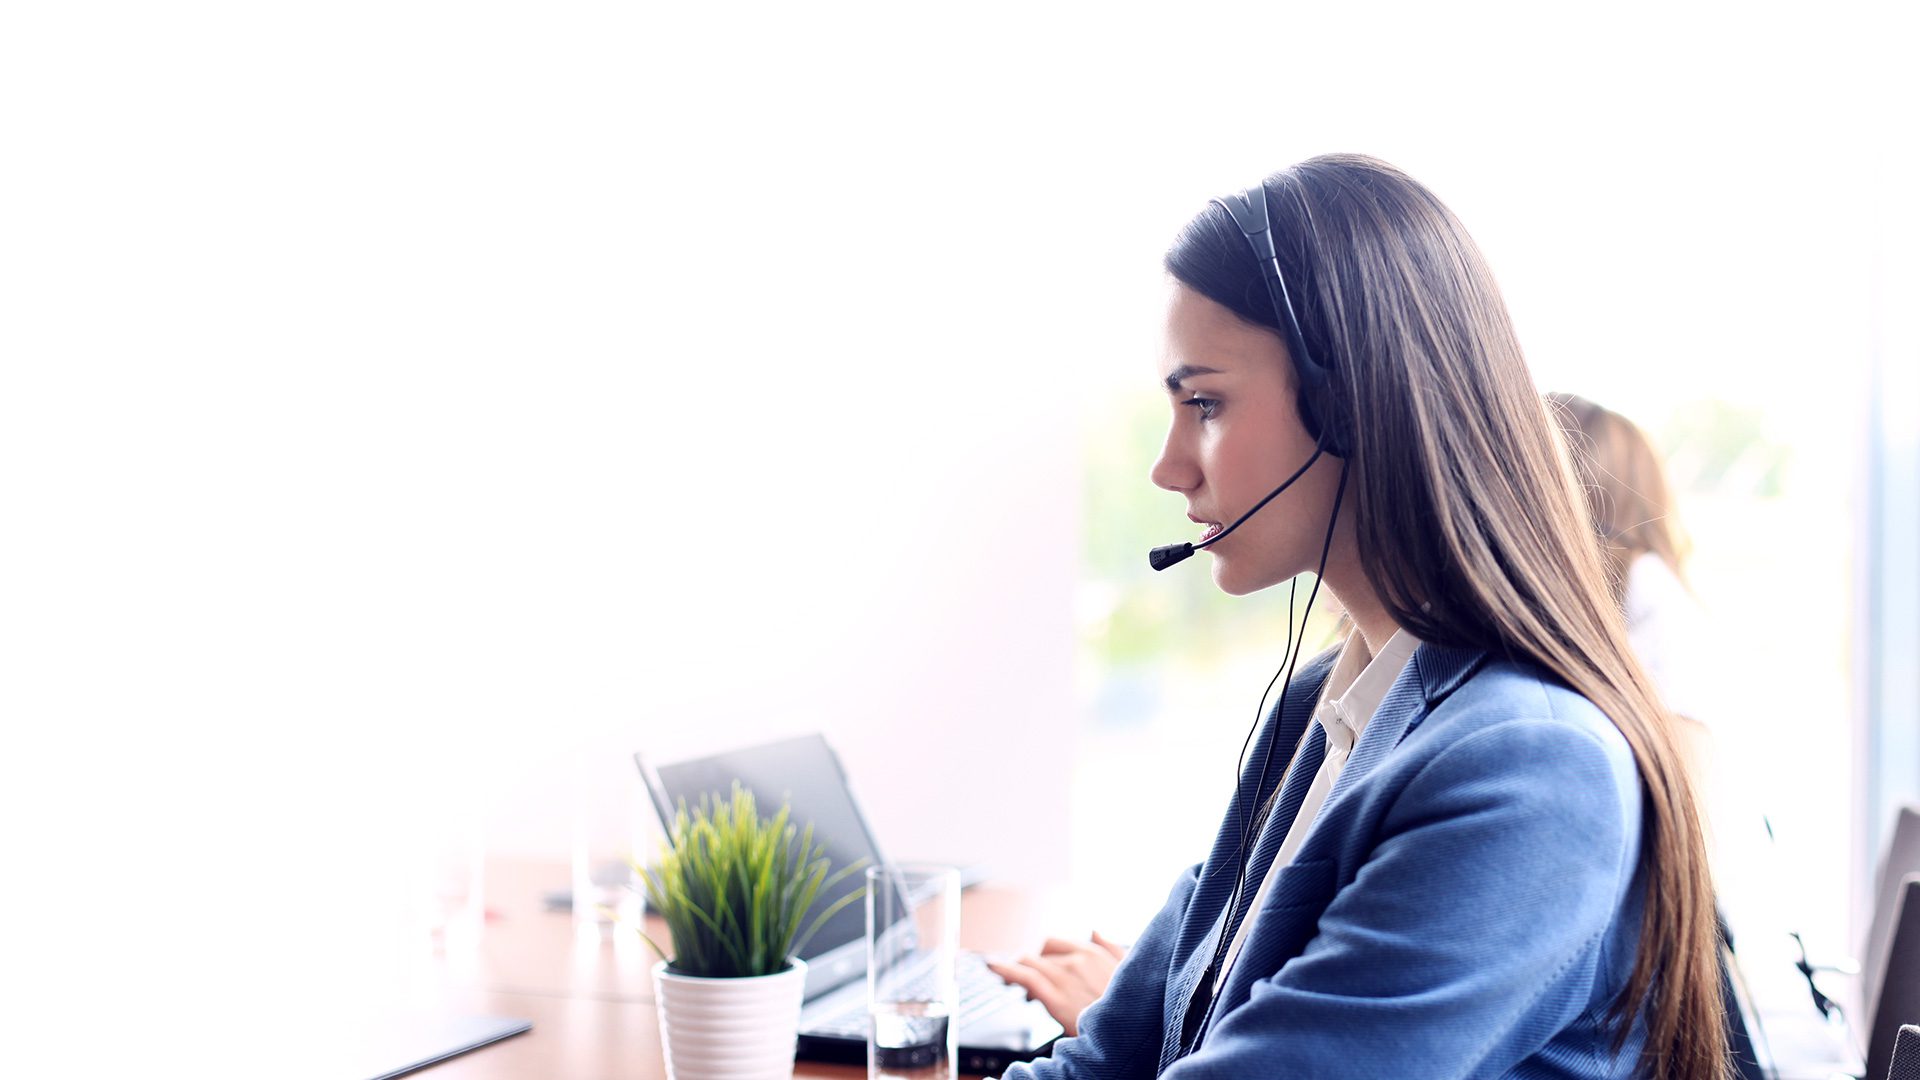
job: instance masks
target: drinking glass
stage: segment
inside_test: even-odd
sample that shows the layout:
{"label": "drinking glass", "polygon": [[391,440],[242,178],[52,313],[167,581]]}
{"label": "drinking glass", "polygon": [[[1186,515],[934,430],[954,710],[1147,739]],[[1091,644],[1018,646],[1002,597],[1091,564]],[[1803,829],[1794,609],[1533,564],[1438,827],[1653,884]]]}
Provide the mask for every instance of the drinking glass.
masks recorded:
{"label": "drinking glass", "polygon": [[867,868],[866,883],[869,1030],[868,1059],[870,1080],[954,1080],[957,1067],[957,1006],[956,959],[959,933],[960,875],[954,867],[930,865],[886,865]]}

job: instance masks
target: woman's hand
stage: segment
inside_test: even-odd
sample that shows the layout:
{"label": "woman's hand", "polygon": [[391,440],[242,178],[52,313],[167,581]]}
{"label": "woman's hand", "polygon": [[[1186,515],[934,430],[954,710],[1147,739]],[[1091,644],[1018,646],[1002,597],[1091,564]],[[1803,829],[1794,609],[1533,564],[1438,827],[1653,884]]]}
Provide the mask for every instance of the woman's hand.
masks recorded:
{"label": "woman's hand", "polygon": [[1088,943],[1049,938],[1038,956],[1024,956],[1016,962],[989,962],[988,967],[1009,983],[1023,988],[1030,1000],[1038,1000],[1062,1026],[1068,1036],[1077,1036],[1079,1016],[1103,993],[1126,950],[1095,932]]}

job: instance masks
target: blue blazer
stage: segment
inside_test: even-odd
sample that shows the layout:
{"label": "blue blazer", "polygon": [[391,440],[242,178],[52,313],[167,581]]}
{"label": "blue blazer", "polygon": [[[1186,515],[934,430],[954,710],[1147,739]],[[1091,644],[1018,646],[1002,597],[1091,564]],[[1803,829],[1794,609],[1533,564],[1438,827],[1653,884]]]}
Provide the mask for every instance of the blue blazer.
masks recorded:
{"label": "blue blazer", "polygon": [[[1303,734],[1298,761],[1256,843],[1245,890],[1251,895],[1269,869],[1325,753],[1324,735],[1310,717],[1334,654],[1315,659],[1266,720],[1207,861],[1184,872],[1098,1002],[1081,1018],[1080,1037],[1059,1042],[1050,1058],[1012,1068],[1006,1077],[1081,1080],[1241,1078],[1429,1080],[1448,1078],[1611,1078],[1632,1076],[1645,1033],[1638,1017],[1617,1056],[1607,1013],[1632,972],[1640,926],[1639,843],[1642,799],[1637,769],[1624,738],[1595,706],[1536,667],[1466,650],[1421,645],[1373,715],[1292,864],[1282,867],[1192,1053],[1180,1048],[1183,1018],[1222,931],[1224,906],[1234,883],[1240,812],[1253,818]],[[1275,753],[1264,791],[1252,790],[1269,744]]]}

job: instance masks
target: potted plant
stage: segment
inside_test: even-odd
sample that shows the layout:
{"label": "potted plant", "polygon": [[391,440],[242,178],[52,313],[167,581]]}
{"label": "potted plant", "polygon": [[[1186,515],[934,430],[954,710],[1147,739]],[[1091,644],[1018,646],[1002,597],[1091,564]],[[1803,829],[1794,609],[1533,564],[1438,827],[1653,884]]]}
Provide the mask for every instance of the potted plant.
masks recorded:
{"label": "potted plant", "polygon": [[639,868],[648,903],[666,922],[672,946],[671,956],[649,937],[645,940],[661,958],[653,970],[657,1009],[669,1080],[791,1077],[806,967],[796,954],[813,932],[865,890],[856,890],[830,904],[803,928],[801,922],[817,898],[861,867],[865,859],[834,872],[810,824],[803,830],[791,822],[789,806],[762,820],[752,793],[735,783],[730,801],[704,797],[692,812],[682,802],[655,868]]}

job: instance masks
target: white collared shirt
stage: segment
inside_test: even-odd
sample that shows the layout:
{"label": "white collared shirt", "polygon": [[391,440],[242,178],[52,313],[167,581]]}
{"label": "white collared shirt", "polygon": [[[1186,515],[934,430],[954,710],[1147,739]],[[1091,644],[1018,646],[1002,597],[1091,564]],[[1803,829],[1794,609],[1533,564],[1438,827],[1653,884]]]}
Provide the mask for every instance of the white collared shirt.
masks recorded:
{"label": "white collared shirt", "polygon": [[1365,669],[1355,673],[1366,653],[1365,644],[1357,629],[1351,632],[1325,685],[1313,718],[1326,732],[1327,752],[1283,841],[1227,951],[1214,985],[1217,993],[1250,932],[1279,870],[1292,862],[1361,735],[1420,641],[1404,629],[1397,630],[1378,654],[1365,661]]}

